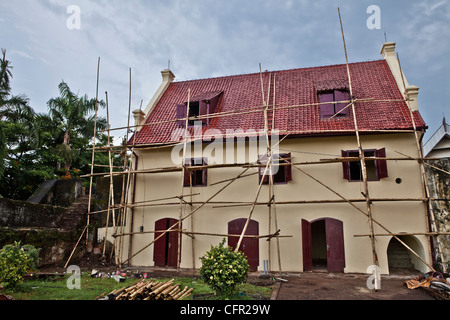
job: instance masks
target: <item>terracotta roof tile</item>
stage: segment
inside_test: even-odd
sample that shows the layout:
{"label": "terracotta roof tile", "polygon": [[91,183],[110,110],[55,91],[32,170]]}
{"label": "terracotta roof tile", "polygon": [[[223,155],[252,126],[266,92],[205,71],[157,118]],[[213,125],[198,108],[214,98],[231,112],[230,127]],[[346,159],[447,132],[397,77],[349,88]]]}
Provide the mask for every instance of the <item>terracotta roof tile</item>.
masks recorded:
{"label": "terracotta roof tile", "polygon": [[[260,73],[240,75],[176,82],[172,82],[146,120],[147,126],[143,127],[136,137],[136,144],[147,144],[177,141],[184,130],[176,124],[176,105],[188,101],[188,90],[191,89],[191,97],[204,98],[222,92],[216,111],[216,115],[223,115],[228,112],[237,114],[213,117],[208,126],[203,128],[203,132],[209,129],[216,129],[225,134],[227,129],[256,130],[264,130],[264,112],[250,112],[254,110],[262,110],[263,103]],[[270,78],[271,84],[270,105],[273,105],[273,95],[275,95],[276,104],[274,128],[283,131],[306,135],[321,132],[329,134],[329,130],[345,131],[354,131],[353,117],[350,111],[350,117],[327,119],[321,119],[319,105],[307,105],[319,103],[317,90],[330,90],[334,86],[344,86],[348,82],[346,64],[338,65],[286,70],[262,73],[265,96],[267,100]],[[377,60],[350,64],[354,99],[399,100],[403,98],[385,60]],[[366,101],[355,103],[357,121],[359,130],[412,129],[409,109],[404,101]],[[425,124],[419,113],[414,111],[416,125],[422,129]],[[306,105],[294,108],[287,108],[287,106]],[[272,91],[275,79],[275,92]]]}

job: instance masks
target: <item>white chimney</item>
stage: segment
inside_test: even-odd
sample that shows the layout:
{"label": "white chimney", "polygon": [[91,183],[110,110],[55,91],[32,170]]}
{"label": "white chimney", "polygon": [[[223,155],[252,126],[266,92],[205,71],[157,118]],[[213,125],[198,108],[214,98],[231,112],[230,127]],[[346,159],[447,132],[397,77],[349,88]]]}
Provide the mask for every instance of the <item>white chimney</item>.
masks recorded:
{"label": "white chimney", "polygon": [[175,79],[175,76],[170,69],[166,69],[162,71],[161,72],[162,78],[162,82],[160,86],[145,109],[144,114],[144,116],[149,114],[153,109],[156,105],[168,87],[171,82]]}
{"label": "white chimney", "polygon": [[418,105],[417,98],[419,90],[419,87],[415,86],[409,84],[401,68],[395,52],[396,42],[387,42],[384,43],[380,52],[382,56],[386,61],[393,75],[399,89],[405,99],[409,99],[408,104],[412,111],[418,110]]}

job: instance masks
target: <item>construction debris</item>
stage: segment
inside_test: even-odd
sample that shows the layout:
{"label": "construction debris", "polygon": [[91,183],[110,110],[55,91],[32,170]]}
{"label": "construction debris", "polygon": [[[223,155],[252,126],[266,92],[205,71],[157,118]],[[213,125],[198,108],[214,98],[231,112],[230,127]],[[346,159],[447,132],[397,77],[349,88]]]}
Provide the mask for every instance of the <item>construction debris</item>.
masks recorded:
{"label": "construction debris", "polygon": [[405,281],[404,285],[410,289],[414,289],[418,288],[432,296],[436,299],[441,300],[450,300],[450,275],[444,273],[436,272],[430,272],[423,275],[418,276],[412,279]]}
{"label": "construction debris", "polygon": [[193,289],[186,286],[182,291],[180,288],[180,284],[173,284],[174,279],[165,282],[161,282],[143,279],[132,286],[115,290],[108,294],[103,294],[95,299],[98,300],[181,300],[191,295]]}

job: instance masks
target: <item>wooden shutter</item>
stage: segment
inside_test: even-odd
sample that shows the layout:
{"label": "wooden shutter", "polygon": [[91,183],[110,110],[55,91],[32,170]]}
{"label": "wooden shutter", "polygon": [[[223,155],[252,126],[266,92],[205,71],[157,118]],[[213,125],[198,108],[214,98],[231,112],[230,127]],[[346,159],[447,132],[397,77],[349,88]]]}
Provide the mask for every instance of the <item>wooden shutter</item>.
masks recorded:
{"label": "wooden shutter", "polygon": [[[350,100],[349,92],[347,91],[335,90],[334,95],[335,101],[343,101]],[[340,111],[345,108],[348,104],[347,102],[343,102],[345,103],[340,103],[336,104],[335,111],[336,113]],[[349,107],[339,113],[341,114],[339,115],[348,115],[349,113],[349,108],[351,107]]]}
{"label": "wooden shutter", "polygon": [[303,270],[304,272],[308,271],[312,271],[313,267],[312,260],[312,241],[311,228],[311,224],[309,221],[302,219],[302,248],[303,266]]}
{"label": "wooden shutter", "polygon": [[[190,186],[190,182],[191,172],[190,170],[184,170],[184,187],[188,187]],[[185,159],[185,166],[191,166],[192,159]],[[193,184],[194,186],[194,182],[193,180]]]}
{"label": "wooden shutter", "polygon": [[[290,164],[284,166],[285,170],[285,178],[286,182],[288,182],[292,180],[292,165]],[[281,157],[287,159],[283,161],[283,162],[287,163],[291,163],[291,153],[289,153],[281,155]]]}
{"label": "wooden shutter", "polygon": [[[320,107],[320,116],[323,118],[328,118],[334,115],[334,104],[330,103],[331,104],[321,104]],[[333,92],[323,92],[319,94],[319,99],[320,103],[333,102],[334,100],[334,96]]]}
{"label": "wooden shutter", "polygon": [[[210,113],[208,111],[209,107],[209,103],[208,103],[205,101],[199,101],[199,116],[206,116]],[[201,122],[206,125],[210,124],[209,123],[209,119],[207,118],[203,119],[201,119]]]}
{"label": "wooden shutter", "polygon": [[[205,186],[207,186],[207,168],[203,168],[205,169],[202,169],[202,182],[201,184]],[[202,165],[207,165],[207,158],[203,158]]]}
{"label": "wooden shutter", "polygon": [[182,119],[177,121],[177,125],[184,127],[185,127],[186,123],[186,121],[185,119],[187,115],[187,108],[185,104],[177,104],[176,109],[176,113],[177,119]]}
{"label": "wooden shutter", "polygon": [[[350,174],[349,175],[350,169],[350,163],[348,161],[344,161],[343,163],[342,161],[343,171],[343,178],[349,180]],[[341,153],[342,157],[348,157],[348,151],[341,150]]]}
{"label": "wooden shutter", "polygon": [[[388,177],[387,165],[387,161],[385,159],[381,159],[375,161],[378,179],[382,179]],[[385,148],[384,148],[377,150],[375,153],[375,157],[385,158],[386,157],[386,153]]]}

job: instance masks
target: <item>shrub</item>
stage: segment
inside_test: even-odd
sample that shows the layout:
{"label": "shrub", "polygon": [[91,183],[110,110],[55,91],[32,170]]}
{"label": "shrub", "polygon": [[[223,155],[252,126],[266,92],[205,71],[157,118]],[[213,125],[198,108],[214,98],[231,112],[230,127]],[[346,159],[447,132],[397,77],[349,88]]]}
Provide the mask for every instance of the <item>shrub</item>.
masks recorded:
{"label": "shrub", "polygon": [[30,269],[35,268],[38,261],[38,250],[31,245],[21,246],[20,242],[16,242],[12,245],[5,245],[0,251],[0,283],[5,287],[13,287],[23,280],[23,277]]}
{"label": "shrub", "polygon": [[215,291],[218,296],[229,297],[236,293],[236,288],[238,284],[245,282],[248,276],[249,266],[246,258],[242,252],[236,252],[230,247],[224,245],[225,239],[216,247],[211,246],[211,250],[206,252],[200,259],[202,263],[202,265],[199,272],[203,280],[209,287]]}

